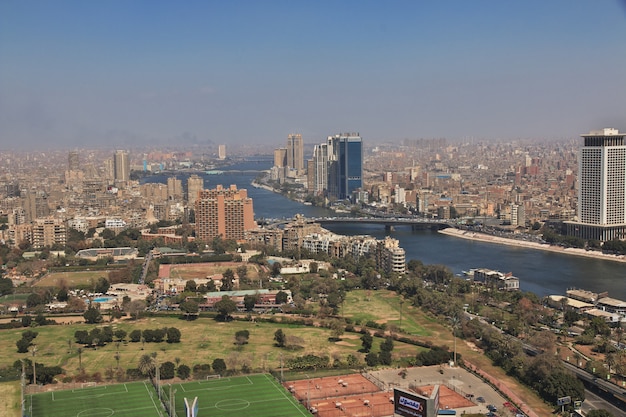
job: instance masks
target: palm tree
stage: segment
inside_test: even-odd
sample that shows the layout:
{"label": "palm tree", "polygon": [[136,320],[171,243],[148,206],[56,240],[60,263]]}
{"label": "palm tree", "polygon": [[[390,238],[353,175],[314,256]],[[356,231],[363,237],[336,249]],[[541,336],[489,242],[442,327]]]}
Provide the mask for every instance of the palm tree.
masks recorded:
{"label": "palm tree", "polygon": [[78,350],[77,351],[79,356],[79,370],[82,369],[82,357],[83,349],[84,348],[80,347],[76,349]]}
{"label": "palm tree", "polygon": [[143,354],[140,358],[138,365],[138,369],[142,374],[151,376],[155,368],[155,363],[154,359],[151,355],[147,354]]}
{"label": "palm tree", "polygon": [[616,353],[616,364],[614,365],[615,373],[623,376],[626,372],[626,351],[622,350],[618,350]]}
{"label": "palm tree", "polygon": [[614,369],[614,368],[617,363],[617,354],[613,352],[605,354],[605,360],[608,367],[609,375],[611,374],[612,369]]}
{"label": "palm tree", "polygon": [[575,351],[574,356],[575,359],[578,367],[582,366],[581,365],[581,362],[582,356],[578,351]]}
{"label": "palm tree", "polygon": [[121,356],[119,352],[116,352],[116,355],[115,353],[114,357],[117,363],[117,368],[119,371],[119,364]]}

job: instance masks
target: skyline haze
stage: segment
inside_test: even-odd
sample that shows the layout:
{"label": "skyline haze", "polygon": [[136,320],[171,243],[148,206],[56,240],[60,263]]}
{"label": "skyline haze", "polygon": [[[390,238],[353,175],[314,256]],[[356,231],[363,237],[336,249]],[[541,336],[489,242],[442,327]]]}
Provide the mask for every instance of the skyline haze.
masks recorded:
{"label": "skyline haze", "polygon": [[561,0],[506,3],[493,1],[409,2],[291,2],[287,1],[189,2],[181,4],[167,1],[53,2],[0,2],[0,149],[20,149],[88,147],[131,147],[151,145],[240,145],[247,143],[281,145],[289,133],[300,133],[308,146],[340,131],[359,131],[366,141],[395,141],[407,138],[445,137],[451,139],[574,138],[585,132],[610,126],[626,131],[626,1],[573,2]]}

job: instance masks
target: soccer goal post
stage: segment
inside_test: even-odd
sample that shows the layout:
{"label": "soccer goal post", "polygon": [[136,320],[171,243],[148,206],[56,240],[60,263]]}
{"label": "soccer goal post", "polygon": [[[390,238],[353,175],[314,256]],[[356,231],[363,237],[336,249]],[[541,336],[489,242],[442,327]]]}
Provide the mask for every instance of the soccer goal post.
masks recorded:
{"label": "soccer goal post", "polygon": [[184,400],[186,413],[186,417],[198,417],[198,397],[196,397],[192,400],[189,399],[185,397]]}

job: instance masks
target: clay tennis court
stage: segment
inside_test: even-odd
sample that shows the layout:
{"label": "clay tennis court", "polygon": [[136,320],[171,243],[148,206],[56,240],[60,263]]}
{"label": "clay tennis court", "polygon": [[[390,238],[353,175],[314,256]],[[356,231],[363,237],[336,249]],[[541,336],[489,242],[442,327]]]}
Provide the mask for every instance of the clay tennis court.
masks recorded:
{"label": "clay tennis court", "polygon": [[[439,409],[455,409],[475,406],[475,404],[468,399],[444,385],[439,385]],[[435,385],[419,386],[414,391],[418,394],[423,396],[430,397]]]}
{"label": "clay tennis court", "polygon": [[[393,393],[389,391],[384,391],[360,374],[352,374],[342,376],[318,378],[312,378],[304,380],[291,381],[283,385],[302,403],[320,417],[380,417],[393,415]],[[443,385],[439,385],[439,403],[440,409],[456,409],[474,406],[472,402],[460,394]],[[415,392],[421,395],[428,396],[432,393],[435,385],[426,385],[415,388]]]}
{"label": "clay tennis court", "polygon": [[350,374],[341,376],[317,378],[313,378],[304,380],[293,381],[283,384],[296,398],[302,402],[306,401],[307,398],[312,399],[322,399],[334,397],[341,397],[349,395],[380,392],[381,390],[374,384],[360,374]]}
{"label": "clay tennis court", "polygon": [[[391,393],[379,391],[378,393],[373,393],[325,399],[312,400],[309,409],[316,410],[315,414],[319,417],[380,417],[393,415],[394,411],[393,396]],[[306,406],[306,399],[304,403]]]}

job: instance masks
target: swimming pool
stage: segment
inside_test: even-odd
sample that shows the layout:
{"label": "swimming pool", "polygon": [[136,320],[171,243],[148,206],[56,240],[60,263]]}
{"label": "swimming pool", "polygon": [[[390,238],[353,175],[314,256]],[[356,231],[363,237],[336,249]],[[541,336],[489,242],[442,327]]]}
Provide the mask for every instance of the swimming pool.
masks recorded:
{"label": "swimming pool", "polygon": [[114,297],[96,297],[98,298],[94,298],[93,301],[96,302],[102,303],[110,301],[114,299]]}

